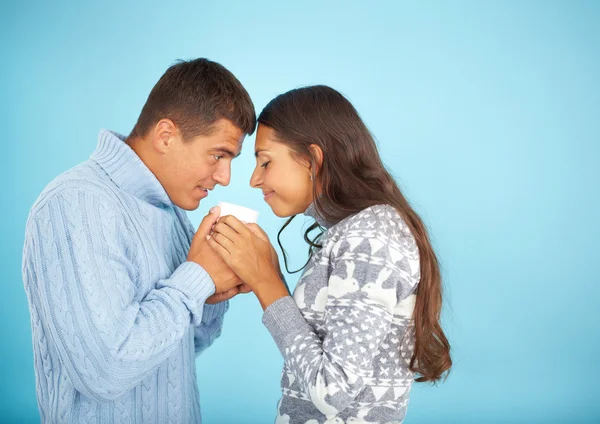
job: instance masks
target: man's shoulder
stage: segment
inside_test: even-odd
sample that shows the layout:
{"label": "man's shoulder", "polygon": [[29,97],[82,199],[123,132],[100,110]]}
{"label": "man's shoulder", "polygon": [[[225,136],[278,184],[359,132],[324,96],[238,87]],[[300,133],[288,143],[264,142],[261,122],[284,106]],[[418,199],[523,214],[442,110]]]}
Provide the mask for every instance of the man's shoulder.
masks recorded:
{"label": "man's shoulder", "polygon": [[46,209],[52,203],[65,206],[74,211],[78,210],[77,206],[82,199],[94,199],[94,201],[110,207],[116,205],[115,192],[111,186],[111,182],[100,173],[93,161],[86,161],[59,175],[46,186],[33,205],[30,212],[30,219]]}

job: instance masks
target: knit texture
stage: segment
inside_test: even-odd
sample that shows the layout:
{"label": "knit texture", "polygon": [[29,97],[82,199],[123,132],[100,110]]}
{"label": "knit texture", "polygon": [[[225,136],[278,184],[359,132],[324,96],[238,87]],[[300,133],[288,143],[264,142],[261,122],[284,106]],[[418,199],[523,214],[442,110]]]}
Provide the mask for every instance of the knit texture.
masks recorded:
{"label": "knit texture", "polygon": [[98,146],[90,159],[58,177],[46,187],[32,208],[27,222],[23,260],[23,275],[31,316],[38,404],[42,423],[111,423],[176,424],[201,422],[195,366],[196,355],[211,344],[219,336],[228,303],[205,305],[205,301],[215,290],[214,283],[201,266],[185,260],[195,230],[183,210],[173,205],[160,183],[120,135],[101,130]]}
{"label": "knit texture", "polygon": [[[322,247],[313,254],[295,289],[293,296],[280,299],[269,306],[263,316],[263,322],[271,333],[285,360],[281,383],[283,395],[279,403],[276,424],[402,423],[405,415],[414,374],[408,367],[414,350],[414,327],[412,317],[420,274],[418,248],[410,231],[395,209],[387,205],[378,205],[366,209],[330,227],[321,239]],[[323,227],[329,227],[312,206],[304,213],[313,216]]]}

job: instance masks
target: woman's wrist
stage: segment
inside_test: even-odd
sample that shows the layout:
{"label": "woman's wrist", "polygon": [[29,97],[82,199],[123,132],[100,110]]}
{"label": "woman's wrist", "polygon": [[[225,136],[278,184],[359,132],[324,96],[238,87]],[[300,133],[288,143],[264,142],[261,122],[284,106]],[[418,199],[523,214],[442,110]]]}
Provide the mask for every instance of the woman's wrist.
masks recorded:
{"label": "woman's wrist", "polygon": [[274,302],[282,298],[290,295],[285,285],[277,272],[259,281],[253,290],[264,311]]}

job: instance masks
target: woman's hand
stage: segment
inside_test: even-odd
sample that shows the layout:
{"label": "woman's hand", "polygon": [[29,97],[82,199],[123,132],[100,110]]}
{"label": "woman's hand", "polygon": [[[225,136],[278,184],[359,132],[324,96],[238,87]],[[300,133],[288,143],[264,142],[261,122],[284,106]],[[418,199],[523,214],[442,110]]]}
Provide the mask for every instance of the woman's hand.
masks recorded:
{"label": "woman's hand", "polygon": [[271,243],[269,238],[265,231],[261,227],[254,223],[246,224],[246,225],[253,233],[256,236],[270,245],[271,249],[271,261],[281,278],[280,265],[277,252]]}
{"label": "woman's hand", "polygon": [[287,289],[280,277],[277,255],[264,232],[255,224],[246,225],[233,216],[221,217],[214,226],[212,235],[208,240],[209,244],[224,261],[237,275],[243,281],[253,290],[264,308],[271,304],[275,300],[288,295]]}
{"label": "woman's hand", "polygon": [[270,243],[262,238],[255,235],[253,231],[232,215],[220,218],[213,228],[213,232],[209,240],[209,244],[232,270],[236,273],[238,277],[253,289],[264,281],[274,277],[278,277],[278,271],[273,263],[272,248]]}

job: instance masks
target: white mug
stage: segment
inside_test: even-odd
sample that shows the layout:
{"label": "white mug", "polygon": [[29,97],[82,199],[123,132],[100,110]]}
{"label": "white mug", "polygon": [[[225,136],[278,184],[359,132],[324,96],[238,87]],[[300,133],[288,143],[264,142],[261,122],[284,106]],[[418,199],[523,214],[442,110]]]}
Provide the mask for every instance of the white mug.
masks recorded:
{"label": "white mug", "polygon": [[220,217],[222,216],[233,215],[239,220],[246,223],[257,223],[259,213],[256,211],[246,207],[230,203],[224,202],[219,202],[218,206],[220,207]]}

